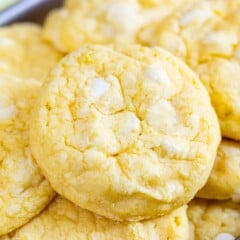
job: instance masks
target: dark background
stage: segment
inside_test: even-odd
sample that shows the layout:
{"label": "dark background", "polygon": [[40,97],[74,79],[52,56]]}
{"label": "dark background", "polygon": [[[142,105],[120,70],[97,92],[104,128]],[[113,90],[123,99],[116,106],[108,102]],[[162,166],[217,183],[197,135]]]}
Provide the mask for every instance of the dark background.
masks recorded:
{"label": "dark background", "polygon": [[48,12],[52,9],[61,6],[63,2],[63,0],[22,0],[5,10],[1,12],[0,13],[0,26],[8,25],[17,21],[19,22],[26,21],[31,21],[39,23],[43,23],[45,17]]}

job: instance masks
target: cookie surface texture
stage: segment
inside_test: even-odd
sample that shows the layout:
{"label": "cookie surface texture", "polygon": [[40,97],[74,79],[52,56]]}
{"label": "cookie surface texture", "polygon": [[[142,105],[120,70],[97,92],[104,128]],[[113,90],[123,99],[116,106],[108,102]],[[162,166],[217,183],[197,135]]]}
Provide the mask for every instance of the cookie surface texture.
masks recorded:
{"label": "cookie surface texture", "polygon": [[0,62],[0,73],[8,73],[23,78],[33,78],[37,80],[42,80],[48,72],[56,63],[63,56],[59,52],[41,38],[41,28],[37,25],[28,23],[30,24],[16,24],[9,27],[4,27],[0,28],[0,53],[1,57]]}
{"label": "cookie surface texture", "polygon": [[239,24],[240,20],[239,13],[237,12],[234,14],[230,15],[225,22],[217,25],[210,33],[205,36],[203,40],[199,42],[201,54],[199,60],[200,63],[196,69],[200,78],[210,93],[212,103],[217,113],[221,127],[223,137],[224,136],[236,140],[240,140],[240,109],[239,105],[240,97],[240,77],[237,73],[240,69],[240,29]]}
{"label": "cookie surface texture", "polygon": [[199,49],[199,42],[207,34],[212,31],[215,25],[223,21],[231,11],[238,1],[231,2],[223,0],[204,0],[200,1],[190,1],[183,6],[183,7],[166,18],[162,21],[156,22],[146,26],[138,33],[138,39],[142,44],[150,46],[159,46],[169,51],[175,55],[183,59],[186,63],[192,67],[198,65],[199,54],[202,52]]}
{"label": "cookie surface texture", "polygon": [[39,91],[40,85],[39,81],[27,80],[21,80],[5,75],[0,75],[0,137],[0,184],[1,188],[0,193],[0,235],[5,234],[19,227],[27,222],[41,211],[53,197],[54,193],[52,189],[42,175],[33,158],[29,148],[29,124],[30,112],[33,106],[33,102]]}
{"label": "cookie surface texture", "polygon": [[235,202],[240,202],[240,143],[228,140],[223,140],[220,145],[218,151],[216,159],[214,165],[214,167],[208,180],[204,188],[199,191],[198,196],[200,197],[210,199],[217,199],[221,200],[226,199],[231,199]]}
{"label": "cookie surface texture", "polygon": [[67,239],[96,240],[94,239],[103,240],[137,240],[154,239],[169,240],[167,239],[176,240],[188,240],[189,234],[188,220],[186,212],[186,206],[184,206],[163,217],[148,221],[129,223],[122,223],[113,221],[94,215],[94,214],[80,208],[68,201],[60,197],[58,197],[44,212],[22,228],[14,233],[10,234],[8,236],[0,238],[0,240],[45,240],[54,239],[63,240]]}
{"label": "cookie surface texture", "polygon": [[168,53],[158,48],[151,49],[138,46],[130,46],[115,50],[105,47],[90,45],[80,49],[64,58],[49,75],[35,109],[31,123],[30,138],[33,153],[45,175],[57,192],[83,208],[112,219],[119,220],[139,220],[163,215],[189,201],[194,195],[205,183],[213,165],[220,138],[218,122],[207,93],[198,79],[188,67]]}
{"label": "cookie surface texture", "polygon": [[222,201],[200,200],[193,200],[189,205],[187,213],[188,213],[188,217],[190,222],[190,240],[234,240],[235,238],[240,236],[239,221],[240,223],[240,205],[229,201]]}
{"label": "cookie surface texture", "polygon": [[240,29],[239,25],[240,19],[238,10],[240,6],[240,1],[210,0],[203,0],[188,4],[181,10],[170,16],[162,22],[147,27],[140,32],[138,37],[140,42],[149,46],[161,46],[182,59],[199,74],[199,78],[204,84],[210,95],[212,103],[217,113],[221,125],[222,135],[235,140],[240,140],[240,110],[239,106],[240,96],[239,74],[234,74],[240,70]]}
{"label": "cookie surface texture", "polygon": [[60,50],[64,52],[70,52],[77,49],[85,44],[102,44],[125,43],[135,43],[137,32],[145,25],[163,18],[180,5],[187,1],[185,0],[174,0],[168,1],[156,0],[107,0],[103,1],[99,0],[93,0],[83,1],[67,1],[65,7],[50,13],[45,23],[44,30],[44,38],[52,43]]}

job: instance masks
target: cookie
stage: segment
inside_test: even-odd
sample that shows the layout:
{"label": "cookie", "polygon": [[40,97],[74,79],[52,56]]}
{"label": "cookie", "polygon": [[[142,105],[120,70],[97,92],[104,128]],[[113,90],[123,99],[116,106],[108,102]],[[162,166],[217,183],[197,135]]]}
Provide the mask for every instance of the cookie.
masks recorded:
{"label": "cookie", "polygon": [[229,201],[220,201],[202,200],[196,199],[190,203],[187,211],[190,223],[190,240],[233,240],[240,235],[240,230],[239,226],[240,218],[240,205]]}
{"label": "cookie", "polygon": [[220,138],[218,123],[207,93],[198,79],[188,67],[167,52],[157,48],[151,49],[138,46],[126,46],[115,50],[102,46],[90,45],[80,49],[64,58],[49,75],[47,79],[35,108],[31,123],[30,138],[32,151],[41,169],[56,191],[81,207],[111,219],[118,220],[140,220],[163,215],[188,202],[205,183],[213,165]]}
{"label": "cookie", "polygon": [[72,239],[84,239],[93,240],[98,239],[110,240],[114,239],[117,240],[135,240],[154,239],[169,240],[167,239],[176,240],[188,240],[189,234],[188,221],[186,211],[186,206],[184,206],[163,217],[147,221],[132,223],[124,223],[116,222],[94,215],[94,214],[80,208],[68,201],[58,196],[56,199],[43,213],[19,230],[5,237],[0,238],[0,240],[44,240],[55,239],[59,240]]}
{"label": "cookie", "polygon": [[[231,15],[227,21],[216,26],[212,32],[206,35],[204,39],[200,43],[201,54],[200,57],[200,62],[196,69],[202,81],[210,93],[212,103],[217,113],[221,127],[223,136],[236,140],[240,140],[240,110],[239,106],[240,94],[240,84],[239,86],[240,77],[237,73],[240,69],[240,30],[239,23],[240,19],[234,22],[234,15]],[[236,13],[236,18],[240,14]]]}
{"label": "cookie", "polygon": [[38,25],[25,23],[23,24],[17,24],[10,26],[0,28],[0,53],[1,57],[0,62],[0,73],[12,74],[21,78],[33,78],[37,80],[42,80],[48,72],[56,63],[63,56],[59,52],[41,38],[41,29]]}
{"label": "cookie", "polygon": [[173,0],[169,1],[165,0],[110,0],[101,1],[99,0],[77,1],[73,1],[71,0],[66,2],[66,7],[52,12],[47,18],[44,29],[44,38],[51,42],[60,50],[64,52],[70,52],[80,47],[85,44],[91,44],[134,43],[136,42],[136,35],[140,28],[151,22],[162,19],[186,0]]}
{"label": "cookie", "polygon": [[32,80],[21,80],[5,75],[0,75],[0,90],[1,94],[0,99],[0,182],[0,235],[5,234],[23,225],[40,212],[52,198],[54,193],[51,187],[42,175],[33,158],[29,146],[29,120],[34,101],[40,89],[40,82]]}
{"label": "cookie", "polygon": [[204,0],[188,4],[180,11],[169,17],[162,23],[147,27],[140,32],[138,38],[141,43],[152,46],[160,46],[168,50],[182,59],[198,73],[200,78],[208,90],[211,97],[212,103],[218,115],[223,136],[236,140],[240,140],[240,111],[238,105],[240,94],[239,76],[235,73],[240,70],[239,55],[240,40],[239,13],[235,10],[240,8],[240,1],[210,0]]}
{"label": "cookie", "polygon": [[221,200],[226,199],[230,199],[240,202],[240,143],[229,140],[224,139],[221,143],[219,147],[213,169],[209,178],[205,186],[198,194],[199,197],[210,199],[217,199]]}
{"label": "cookie", "polygon": [[154,23],[147,26],[140,31],[138,35],[138,40],[141,44],[149,46],[161,46],[182,59],[193,68],[198,64],[199,52],[199,41],[206,33],[211,32],[215,25],[226,17],[230,7],[229,1],[221,0],[203,0],[201,1],[191,1],[188,3],[178,11],[158,23]]}

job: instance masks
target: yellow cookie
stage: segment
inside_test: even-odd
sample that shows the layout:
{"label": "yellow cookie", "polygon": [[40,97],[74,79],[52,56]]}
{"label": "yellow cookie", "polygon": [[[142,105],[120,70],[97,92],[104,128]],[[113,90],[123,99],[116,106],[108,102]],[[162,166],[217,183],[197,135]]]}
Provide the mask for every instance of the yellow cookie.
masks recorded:
{"label": "yellow cookie", "polygon": [[64,52],[69,52],[75,50],[85,44],[94,43],[100,44],[121,43],[136,43],[136,35],[139,29],[149,23],[163,18],[171,12],[186,0],[137,0],[90,0],[86,1],[80,0],[79,1],[71,0],[66,2],[66,7],[52,12],[47,19],[44,29],[44,37],[55,45],[59,49]]}
{"label": "yellow cookie", "polygon": [[163,47],[182,59],[198,73],[200,78],[208,90],[211,97],[212,103],[218,115],[221,126],[223,136],[231,138],[236,140],[240,140],[240,111],[239,107],[240,95],[239,75],[235,73],[240,71],[240,29],[239,25],[240,19],[239,14],[240,4],[239,0],[234,1],[218,0],[204,0],[188,4],[185,8],[168,18],[163,22],[159,24],[147,27],[140,32],[139,37],[139,41],[144,44],[152,46],[155,45]]}
{"label": "yellow cookie", "polygon": [[120,51],[101,46],[91,45],[82,48],[63,59],[49,75],[34,112],[31,124],[31,145],[33,153],[45,175],[56,191],[81,207],[115,220],[139,220],[163,215],[188,202],[205,183],[211,171],[220,137],[218,123],[207,93],[195,75],[181,62],[168,53],[158,48],[153,49],[136,46],[123,47]]}
{"label": "yellow cookie", "polygon": [[198,61],[199,49],[199,39],[207,33],[211,31],[214,26],[220,21],[222,21],[230,10],[231,1],[221,0],[195,0],[188,3],[178,11],[158,23],[154,23],[147,26],[140,31],[138,35],[138,39],[142,44],[150,46],[160,46],[166,49],[171,52],[175,55],[181,58],[192,67],[197,65]]}
{"label": "yellow cookie", "polygon": [[35,98],[39,92],[40,86],[39,82],[31,80],[21,80],[5,75],[0,75],[0,137],[0,222],[0,235],[5,234],[23,225],[40,212],[52,198],[54,193],[48,183],[40,173],[39,169],[34,161],[29,148],[29,119],[33,104]]}
{"label": "yellow cookie", "polygon": [[[209,91],[213,105],[218,115],[222,131],[223,136],[231,138],[236,140],[240,140],[240,110],[239,106],[240,98],[240,77],[238,73],[240,70],[240,18],[236,21],[234,21],[234,17],[230,16],[227,22],[217,25],[212,32],[206,35],[204,39],[200,43],[201,50],[200,61],[197,70],[202,81]],[[237,17],[239,14],[237,11]]]}
{"label": "yellow cookie", "polygon": [[175,240],[189,240],[189,225],[186,212],[186,205],[180,208],[163,217],[152,220],[144,221],[143,222],[125,223],[116,222],[94,215],[94,214],[80,208],[68,201],[58,196],[55,201],[40,215],[22,228],[13,233],[8,236],[0,238],[0,240],[70,240],[76,239],[87,240],[144,240],[148,239]]}
{"label": "yellow cookie", "polygon": [[9,27],[4,27],[0,28],[0,73],[7,73],[15,75],[19,77],[26,78],[33,78],[38,80],[42,80],[48,72],[62,56],[59,52],[43,40],[41,38],[41,29],[38,25],[32,24],[16,24]]}
{"label": "yellow cookie", "polygon": [[187,211],[190,223],[190,240],[233,240],[240,235],[240,205],[229,201],[218,201],[204,200],[194,199],[189,205],[188,211]]}
{"label": "yellow cookie", "polygon": [[199,197],[213,199],[230,199],[230,198],[234,201],[240,202],[240,143],[227,140],[223,140],[219,147],[216,160],[215,161],[214,167],[208,180],[208,181],[204,187],[198,194]]}

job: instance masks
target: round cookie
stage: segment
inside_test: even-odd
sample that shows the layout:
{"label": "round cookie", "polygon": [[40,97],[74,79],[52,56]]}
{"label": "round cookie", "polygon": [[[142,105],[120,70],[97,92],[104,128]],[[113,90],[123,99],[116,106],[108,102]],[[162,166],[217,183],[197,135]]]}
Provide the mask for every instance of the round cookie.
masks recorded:
{"label": "round cookie", "polygon": [[184,206],[170,213],[170,214],[157,219],[133,223],[122,223],[113,221],[94,215],[94,214],[80,208],[68,201],[58,196],[55,201],[40,215],[23,227],[15,232],[4,237],[0,238],[0,240],[47,240],[51,239],[64,240],[69,239],[96,240],[94,239],[103,240],[137,240],[154,239],[169,240],[167,239],[176,240],[189,240],[189,225],[186,210],[186,206]]}
{"label": "round cookie", "polygon": [[240,1],[210,0],[205,0],[188,4],[183,10],[168,18],[162,23],[147,27],[139,34],[139,41],[147,45],[155,45],[163,47],[182,59],[198,73],[200,78],[208,90],[214,107],[218,115],[221,126],[223,136],[237,140],[240,140],[240,107],[239,109],[240,93],[239,77],[237,73],[240,69],[240,60],[239,53],[240,41],[239,12],[235,10],[240,8]]}
{"label": "round cookie", "polygon": [[1,55],[0,64],[0,73],[6,73],[15,75],[22,78],[33,78],[37,80],[42,80],[48,72],[56,63],[63,56],[59,52],[41,38],[41,29],[38,25],[27,23],[17,24],[10,26],[0,28],[0,57]]}
{"label": "round cookie", "polygon": [[199,41],[206,33],[211,32],[215,25],[226,17],[231,8],[232,3],[225,0],[205,0],[199,1],[197,0],[189,2],[179,10],[162,21],[148,25],[141,30],[138,35],[138,40],[141,44],[149,46],[160,46],[184,60],[189,66],[194,67],[198,64],[199,52]]}
{"label": "round cookie", "polygon": [[48,203],[52,199],[54,192],[48,183],[42,175],[33,158],[29,146],[29,120],[34,101],[40,89],[40,82],[32,80],[21,80],[5,75],[0,75],[0,90],[1,94],[0,99],[0,182],[0,235],[5,234],[23,225],[40,212]]}
{"label": "round cookie", "polygon": [[180,206],[190,201],[198,190],[205,184],[212,168],[220,138],[218,123],[207,93],[198,79],[187,66],[168,53],[158,48],[151,49],[138,46],[129,46],[115,50],[102,46],[90,45],[80,49],[64,58],[49,75],[40,97],[36,105],[31,124],[30,137],[32,151],[40,167],[51,184],[56,191],[81,207],[106,217],[117,220],[139,220],[163,215]]}
{"label": "round cookie", "polygon": [[212,103],[217,113],[221,127],[223,136],[240,141],[240,109],[239,105],[240,97],[240,76],[236,73],[240,71],[240,29],[239,25],[240,19],[238,21],[234,21],[234,14],[224,23],[217,25],[213,31],[205,36],[205,37],[200,43],[201,54],[198,67],[196,69],[200,78],[210,93]]}
{"label": "round cookie", "polygon": [[213,169],[207,182],[203,189],[201,189],[197,196],[199,197],[211,199],[220,199],[218,200],[227,199],[231,199],[234,201],[240,202],[240,143],[224,139],[221,143],[219,147],[216,159],[214,165]]}
{"label": "round cookie", "polygon": [[186,0],[157,1],[151,0],[110,0],[100,1],[102,0],[74,1],[66,1],[66,7],[52,12],[47,18],[44,29],[44,38],[51,42],[60,50],[64,52],[70,52],[80,47],[85,44],[94,44],[131,43],[136,43],[136,35],[140,28],[151,22],[159,20],[163,18],[171,12]]}
{"label": "round cookie", "polygon": [[194,199],[189,205],[187,213],[190,223],[190,240],[233,240],[240,235],[240,230],[239,226],[240,218],[240,205],[229,201],[222,201],[204,200]]}

